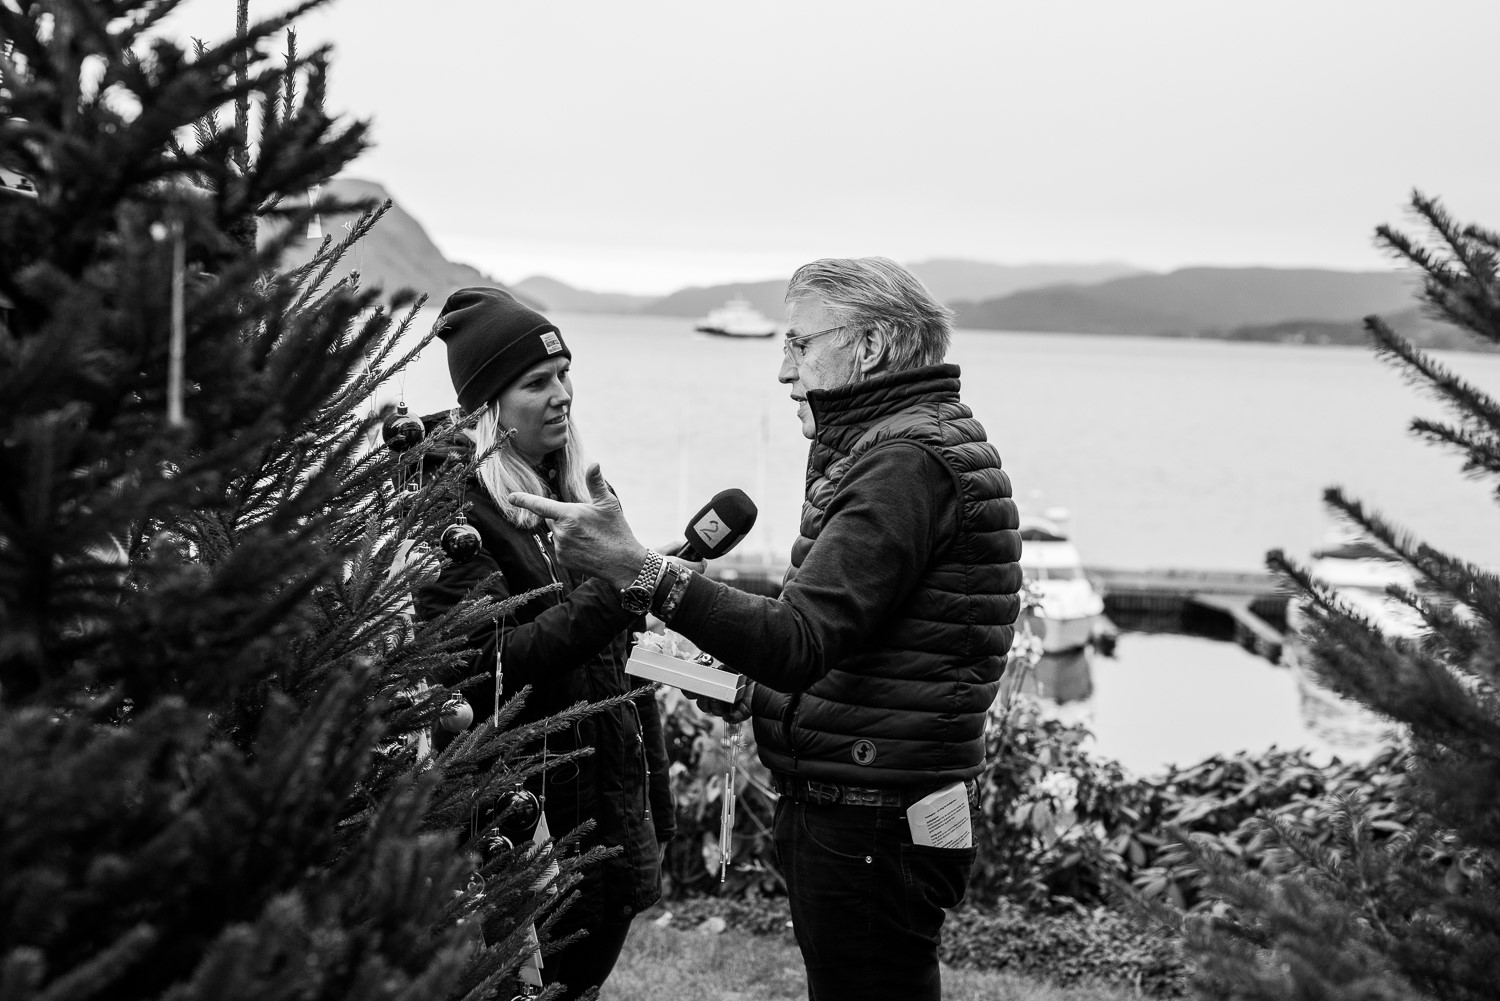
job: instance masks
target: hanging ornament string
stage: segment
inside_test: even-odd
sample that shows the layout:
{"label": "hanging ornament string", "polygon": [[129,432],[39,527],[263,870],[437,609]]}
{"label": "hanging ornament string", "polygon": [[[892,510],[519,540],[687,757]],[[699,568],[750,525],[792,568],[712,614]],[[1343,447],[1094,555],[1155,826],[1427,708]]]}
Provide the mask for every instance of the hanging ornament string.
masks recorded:
{"label": "hanging ornament string", "polygon": [[321,213],[316,211],[316,205],[321,194],[321,185],[312,185],[308,190],[308,201],[309,209],[313,211],[310,216],[305,234],[306,239],[312,240],[316,239],[321,240],[323,236]]}
{"label": "hanging ornament string", "polygon": [[720,883],[725,882],[731,858],[735,815],[737,763],[741,739],[741,725],[737,723],[726,723],[726,742],[728,746],[727,763],[722,794],[721,821],[719,836],[720,858]]}
{"label": "hanging ornament string", "polygon": [[170,426],[180,427],[185,424],[183,396],[184,391],[185,343],[185,227],[181,217],[175,217],[170,221],[169,230],[172,246],[171,301],[171,319],[168,364],[167,407],[167,420]]}

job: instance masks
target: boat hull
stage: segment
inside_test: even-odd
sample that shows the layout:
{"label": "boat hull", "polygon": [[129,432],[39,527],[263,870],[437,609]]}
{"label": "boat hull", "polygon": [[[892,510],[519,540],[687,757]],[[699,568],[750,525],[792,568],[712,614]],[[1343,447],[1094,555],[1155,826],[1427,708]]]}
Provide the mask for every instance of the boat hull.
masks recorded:
{"label": "boat hull", "polygon": [[704,325],[699,325],[694,328],[696,332],[719,336],[735,338],[767,338],[774,335],[776,329],[756,330],[736,330]]}
{"label": "boat hull", "polygon": [[1052,618],[1044,613],[1036,617],[1044,631],[1042,637],[1042,648],[1044,653],[1058,653],[1079,649],[1091,643],[1098,629],[1100,616],[1093,614],[1062,618]]}

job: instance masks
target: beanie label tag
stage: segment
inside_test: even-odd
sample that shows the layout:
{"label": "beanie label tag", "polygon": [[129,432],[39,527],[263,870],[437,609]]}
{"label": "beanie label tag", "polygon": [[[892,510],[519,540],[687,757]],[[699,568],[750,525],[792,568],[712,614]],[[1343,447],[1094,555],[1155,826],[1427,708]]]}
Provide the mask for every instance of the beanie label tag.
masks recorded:
{"label": "beanie label tag", "polygon": [[541,334],[540,339],[549,356],[560,353],[563,349],[562,343],[560,337],[554,332],[548,331]]}

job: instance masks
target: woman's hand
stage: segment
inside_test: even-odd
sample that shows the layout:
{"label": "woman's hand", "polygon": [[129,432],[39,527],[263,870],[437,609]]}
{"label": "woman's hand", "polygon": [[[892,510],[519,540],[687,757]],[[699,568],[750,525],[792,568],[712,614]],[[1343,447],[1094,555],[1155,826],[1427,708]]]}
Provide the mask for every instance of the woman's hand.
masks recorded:
{"label": "woman's hand", "polygon": [[706,561],[701,559],[695,562],[682,559],[677,555],[687,544],[685,539],[679,538],[663,546],[653,547],[655,551],[661,554],[674,564],[691,569],[698,573],[704,573],[706,569]]}

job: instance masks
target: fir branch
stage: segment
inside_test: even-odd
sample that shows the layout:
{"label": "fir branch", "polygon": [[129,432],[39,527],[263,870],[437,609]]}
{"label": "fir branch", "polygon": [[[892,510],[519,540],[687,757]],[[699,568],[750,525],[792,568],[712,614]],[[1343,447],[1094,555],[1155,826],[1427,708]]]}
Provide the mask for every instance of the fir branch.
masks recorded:
{"label": "fir branch", "polygon": [[1377,344],[1377,356],[1403,370],[1403,377],[1411,384],[1426,390],[1458,415],[1466,427],[1491,435],[1500,434],[1500,403],[1437,362],[1427,353],[1416,347],[1407,339],[1397,334],[1380,318],[1371,316],[1365,320],[1366,328]]}
{"label": "fir branch", "polygon": [[[1435,444],[1451,446],[1465,455],[1463,473],[1476,478],[1482,475],[1500,475],[1500,437],[1491,431],[1477,432],[1440,424],[1426,419],[1416,418],[1408,425],[1415,435]],[[1500,491],[1499,483],[1495,490]]]}

